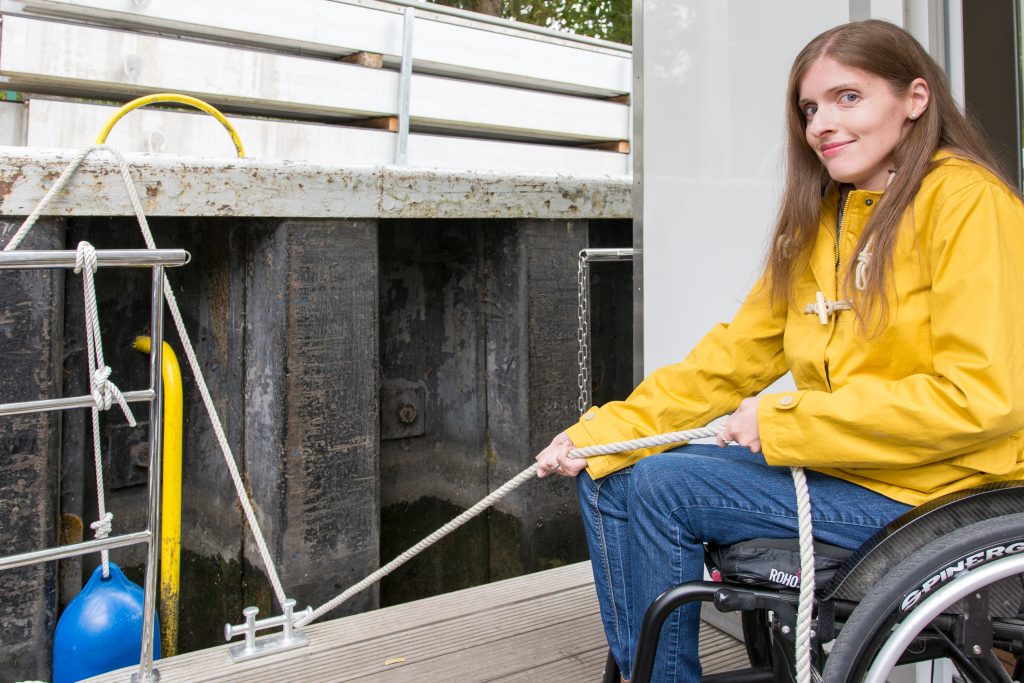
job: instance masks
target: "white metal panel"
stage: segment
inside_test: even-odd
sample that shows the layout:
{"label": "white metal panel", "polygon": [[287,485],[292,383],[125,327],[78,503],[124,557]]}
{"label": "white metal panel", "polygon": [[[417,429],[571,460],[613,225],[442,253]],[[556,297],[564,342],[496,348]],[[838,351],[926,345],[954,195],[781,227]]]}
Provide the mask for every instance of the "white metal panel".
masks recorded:
{"label": "white metal panel", "polygon": [[643,5],[644,49],[642,75],[644,80],[642,189],[643,215],[644,371],[680,360],[715,323],[731,319],[760,269],[781,186],[784,98],[789,67],[798,50],[818,32],[848,20],[849,0],[775,0],[768,12],[761,0],[688,0],[669,3],[646,0]]}
{"label": "white metal panel", "polygon": [[425,76],[413,76],[410,100],[410,116],[413,124],[438,124],[451,127],[455,121],[460,128],[516,132],[543,131],[549,137],[582,140],[628,140],[630,109],[628,105],[573,96],[483,84],[469,84],[458,80]]}
{"label": "white metal panel", "polygon": [[612,152],[532,144],[492,141],[425,135],[410,135],[408,165],[412,167],[481,170],[508,173],[555,174],[566,176],[613,176],[625,178],[630,172],[628,155]]}
{"label": "white metal panel", "polygon": [[0,45],[0,73],[17,83],[97,89],[141,94],[164,90],[181,91],[222,102],[304,112],[332,111],[353,115],[378,115],[393,112],[397,95],[397,75],[389,71],[370,69],[358,66],[136,34],[7,16],[3,21]]}
{"label": "white metal panel", "polygon": [[17,102],[0,101],[0,145],[25,145],[25,104]]}
{"label": "white metal panel", "polygon": [[402,37],[401,8],[359,6],[325,0],[289,0],[285,2],[255,2],[251,0],[181,0],[138,3],[127,0],[26,0],[19,2],[4,0],[0,7],[9,11],[22,11],[73,18],[81,18],[126,26],[146,26],[244,42],[297,49],[305,48],[331,54],[365,51],[395,56],[400,54]]}
{"label": "white metal panel", "polygon": [[[328,0],[298,0],[262,2],[251,0],[183,0],[137,3],[120,0],[4,0],[0,5],[11,10],[23,5],[30,11],[96,20],[130,26],[140,26],[291,49],[302,49],[325,54],[344,54],[360,51],[379,53],[396,62],[401,53],[402,29],[402,8],[381,3],[352,4]],[[612,50],[519,32],[514,29],[501,30],[467,21],[455,21],[430,12],[429,4],[417,10],[415,60],[441,73],[470,75],[506,82],[537,85],[565,91],[606,95],[624,94],[630,91],[630,55],[628,49]]]}
{"label": "white metal panel", "polygon": [[[275,113],[290,112],[351,116],[375,116],[393,114],[397,111],[398,79],[396,72],[333,62],[123,32],[8,16],[3,22],[0,49],[0,74],[9,77],[14,87],[70,88],[96,93],[123,93],[140,94],[166,90],[184,92],[221,104]],[[605,101],[427,76],[413,76],[411,114],[414,126],[419,119],[454,130],[480,129],[548,139],[617,140],[628,136],[628,106]]]}
{"label": "white metal panel", "polygon": [[[629,171],[627,154],[563,147],[413,134],[410,138],[408,165],[412,167],[517,173],[607,176],[626,175]],[[396,134],[348,127],[231,117],[249,158],[354,166],[388,165],[393,156]],[[234,156],[234,148],[223,126],[205,114],[140,108],[119,121],[108,136],[108,144],[124,151],[175,154],[199,158],[222,158]],[[47,148],[78,148],[88,146],[117,109],[109,106],[35,98],[29,102],[27,146]]]}
{"label": "white metal panel", "polygon": [[[500,78],[502,74],[514,72],[523,83],[610,95],[625,94],[631,92],[631,56],[628,52],[613,53],[537,40],[527,40],[521,37],[496,33],[482,28],[474,29],[439,21],[421,19],[416,22],[413,54],[416,67],[426,66],[454,73],[475,74]],[[581,87],[567,88],[565,84],[574,84]]]}

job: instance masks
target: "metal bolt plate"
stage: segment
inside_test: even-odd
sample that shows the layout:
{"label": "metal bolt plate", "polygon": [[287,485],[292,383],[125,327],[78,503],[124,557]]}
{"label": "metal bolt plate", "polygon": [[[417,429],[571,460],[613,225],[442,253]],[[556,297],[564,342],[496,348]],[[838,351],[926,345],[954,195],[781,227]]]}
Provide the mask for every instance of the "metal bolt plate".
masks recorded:
{"label": "metal bolt plate", "polygon": [[405,380],[386,380],[381,389],[381,433],[379,437],[383,440],[424,436],[426,423],[425,417],[426,389],[421,383],[416,383]]}

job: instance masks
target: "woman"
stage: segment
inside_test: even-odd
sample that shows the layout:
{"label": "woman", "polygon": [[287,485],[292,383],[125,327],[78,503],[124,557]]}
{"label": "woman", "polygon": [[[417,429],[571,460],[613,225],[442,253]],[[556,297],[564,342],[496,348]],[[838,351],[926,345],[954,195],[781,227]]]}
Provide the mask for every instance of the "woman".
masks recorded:
{"label": "woman", "polygon": [[[656,370],[625,400],[592,409],[537,456],[540,474],[576,476],[605,631],[623,675],[629,678],[637,628],[649,603],[668,586],[702,577],[703,542],[729,544],[756,537],[796,537],[796,502],[788,466],[807,467],[816,539],[852,549],[909,508],[950,492],[999,480],[1024,478],[1024,344],[1016,329],[1024,316],[1024,207],[974,127],[958,111],[941,70],[909,34],[883,21],[864,21],[841,26],[816,37],[796,56],[787,92],[788,154],[785,189],[764,273],[731,323],[716,326],[681,363]],[[664,626],[654,680],[699,681],[697,605],[678,610]],[[730,411],[716,445],[690,445],[653,456],[657,449],[593,458],[586,462],[566,458],[569,449],[702,426]],[[798,389],[778,394],[758,394],[789,370]]]}

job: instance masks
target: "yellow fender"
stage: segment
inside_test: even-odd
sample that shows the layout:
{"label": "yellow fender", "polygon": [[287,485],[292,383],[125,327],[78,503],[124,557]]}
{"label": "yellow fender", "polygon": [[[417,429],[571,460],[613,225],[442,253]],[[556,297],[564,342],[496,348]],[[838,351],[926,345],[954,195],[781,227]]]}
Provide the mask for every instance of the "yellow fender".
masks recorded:
{"label": "yellow fender", "polygon": [[[177,358],[169,344],[164,341],[162,370],[164,409],[161,532],[160,591],[159,611],[163,656],[177,655],[178,625],[178,610],[180,595],[181,506],[182,492],[182,418],[183,408],[181,372]],[[147,336],[138,336],[133,343],[133,348],[144,353],[151,352],[151,339]]]}

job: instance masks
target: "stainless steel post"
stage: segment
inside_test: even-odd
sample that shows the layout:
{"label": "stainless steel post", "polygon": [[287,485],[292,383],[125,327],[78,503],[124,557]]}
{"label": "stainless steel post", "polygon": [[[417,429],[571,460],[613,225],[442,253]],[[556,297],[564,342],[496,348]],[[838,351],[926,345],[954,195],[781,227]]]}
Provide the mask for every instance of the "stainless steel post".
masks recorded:
{"label": "stainless steel post", "polygon": [[398,134],[395,151],[395,165],[400,166],[406,165],[408,160],[408,149],[411,79],[413,55],[413,32],[415,17],[415,9],[407,6],[404,12],[403,45],[398,97]]}
{"label": "stainless steel post", "polygon": [[155,624],[158,568],[161,545],[161,506],[163,407],[162,372],[164,270],[162,266],[155,266],[152,271],[150,376],[150,385],[155,395],[150,404],[150,461],[148,482],[149,490],[149,516],[148,529],[150,533],[144,582],[144,609],[140,665],[137,681],[133,675],[133,683],[149,683],[159,680],[159,673],[153,669],[153,643]]}

